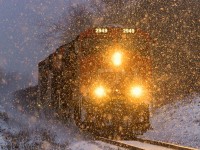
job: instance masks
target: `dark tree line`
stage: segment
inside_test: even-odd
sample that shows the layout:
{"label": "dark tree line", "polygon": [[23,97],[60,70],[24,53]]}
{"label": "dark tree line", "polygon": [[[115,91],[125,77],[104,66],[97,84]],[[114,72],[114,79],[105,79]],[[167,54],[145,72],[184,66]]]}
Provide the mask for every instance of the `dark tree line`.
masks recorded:
{"label": "dark tree line", "polygon": [[117,24],[125,27],[140,28],[149,33],[152,38],[153,62],[154,76],[155,84],[151,86],[154,87],[156,98],[156,102],[159,104],[163,104],[178,99],[180,99],[193,93],[199,93],[200,85],[200,80],[199,76],[200,72],[199,66],[200,56],[199,40],[200,24],[199,16],[200,12],[200,4],[198,0],[193,0],[189,1],[185,0],[174,0],[170,1],[162,0],[89,0],[87,3],[74,5],[70,7],[66,13],[62,16],[60,20],[55,23],[53,23],[45,34],[46,37],[54,35],[53,39],[59,41],[61,44],[66,43],[73,39],[82,31],[89,27],[102,26],[110,24]]}
{"label": "dark tree line", "polygon": [[[190,1],[182,0],[167,1],[161,0],[151,1],[143,0],[137,8],[136,13],[139,18],[143,18],[139,26],[144,29],[148,29],[152,37],[157,40],[154,48],[155,76],[157,84],[157,89],[161,89],[156,93],[162,101],[167,100],[172,100],[177,98],[181,98],[195,92],[199,92],[200,82],[199,74],[200,72],[197,62],[200,58],[199,35],[199,26],[199,19],[198,15],[200,12],[200,5],[198,0],[194,0]],[[138,13],[143,12],[145,13]]]}

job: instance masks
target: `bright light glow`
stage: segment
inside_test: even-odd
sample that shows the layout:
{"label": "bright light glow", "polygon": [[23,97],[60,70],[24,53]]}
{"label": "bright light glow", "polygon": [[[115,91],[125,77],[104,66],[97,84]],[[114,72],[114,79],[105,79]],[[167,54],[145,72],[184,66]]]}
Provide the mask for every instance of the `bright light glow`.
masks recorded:
{"label": "bright light glow", "polygon": [[102,97],[105,96],[105,89],[101,86],[100,86],[96,88],[94,92],[96,93],[94,94],[98,97]]}
{"label": "bright light glow", "polygon": [[122,62],[122,54],[119,52],[115,52],[112,57],[113,64],[116,66],[120,66]]}
{"label": "bright light glow", "polygon": [[136,97],[137,98],[141,97],[143,93],[143,91],[142,87],[138,86],[133,87],[131,88],[131,92],[132,96]]}

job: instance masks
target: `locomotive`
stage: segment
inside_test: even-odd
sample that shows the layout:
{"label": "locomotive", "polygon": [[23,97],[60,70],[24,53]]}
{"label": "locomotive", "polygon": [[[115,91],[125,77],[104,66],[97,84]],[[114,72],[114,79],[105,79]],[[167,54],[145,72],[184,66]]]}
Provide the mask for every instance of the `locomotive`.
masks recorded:
{"label": "locomotive", "polygon": [[116,27],[101,27],[96,28],[90,28],[78,35],[74,40],[67,44],[63,45],[38,64],[39,71],[38,82],[38,106],[48,114],[51,110],[60,120],[64,121],[73,120],[79,128],[95,131],[94,133],[112,136],[118,134],[121,136],[126,135],[130,136],[146,132],[150,128],[149,113],[149,107],[152,96],[152,70],[151,45],[150,39],[148,34],[139,29]]}

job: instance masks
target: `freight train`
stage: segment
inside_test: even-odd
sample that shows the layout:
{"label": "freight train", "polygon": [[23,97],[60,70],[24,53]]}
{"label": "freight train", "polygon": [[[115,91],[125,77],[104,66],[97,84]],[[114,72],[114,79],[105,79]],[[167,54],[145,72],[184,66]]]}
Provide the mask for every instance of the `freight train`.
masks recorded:
{"label": "freight train", "polygon": [[50,110],[62,121],[73,120],[77,126],[83,129],[92,130],[99,134],[107,134],[112,136],[117,134],[130,136],[145,132],[150,128],[149,113],[149,107],[152,96],[152,69],[151,46],[151,41],[148,34],[139,29],[116,27],[101,27],[96,28],[90,28],[80,34],[72,41],[58,48],[54,53],[50,54],[47,58],[40,62],[38,66],[39,70],[38,83],[38,106],[45,111]]}

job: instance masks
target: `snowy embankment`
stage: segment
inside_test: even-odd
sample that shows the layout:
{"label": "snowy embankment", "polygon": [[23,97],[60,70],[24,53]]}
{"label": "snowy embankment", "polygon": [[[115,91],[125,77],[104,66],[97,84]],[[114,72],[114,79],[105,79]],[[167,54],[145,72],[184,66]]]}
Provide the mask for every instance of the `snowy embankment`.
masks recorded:
{"label": "snowy embankment", "polygon": [[10,149],[14,148],[23,149],[56,149],[60,148],[64,149],[68,149],[70,144],[83,140],[83,136],[76,127],[72,124],[65,124],[65,125],[55,120],[48,120],[48,121],[43,118],[39,118],[33,115],[25,114],[22,108],[20,107],[13,107],[12,102],[12,98],[7,98],[5,102],[0,105],[0,149]]}
{"label": "snowy embankment", "polygon": [[59,149],[74,150],[83,149],[87,150],[91,149],[91,150],[95,149],[100,150],[117,150],[118,147],[107,144],[99,142],[95,142],[90,139],[90,135],[80,132],[78,128],[72,123],[64,124],[52,118],[51,120],[45,120],[44,118],[40,118],[36,117],[38,115],[31,115],[24,112],[22,107],[18,106],[13,108],[12,102],[12,98],[8,98],[6,102],[0,104],[0,149],[37,149],[48,150]]}
{"label": "snowy embankment", "polygon": [[165,142],[175,143],[176,144],[188,146],[195,147],[200,149],[200,97],[195,98],[187,99],[186,99],[175,103],[166,105],[156,110],[153,115],[151,119],[153,130],[150,130],[141,137],[149,139],[154,140],[159,140]]}

